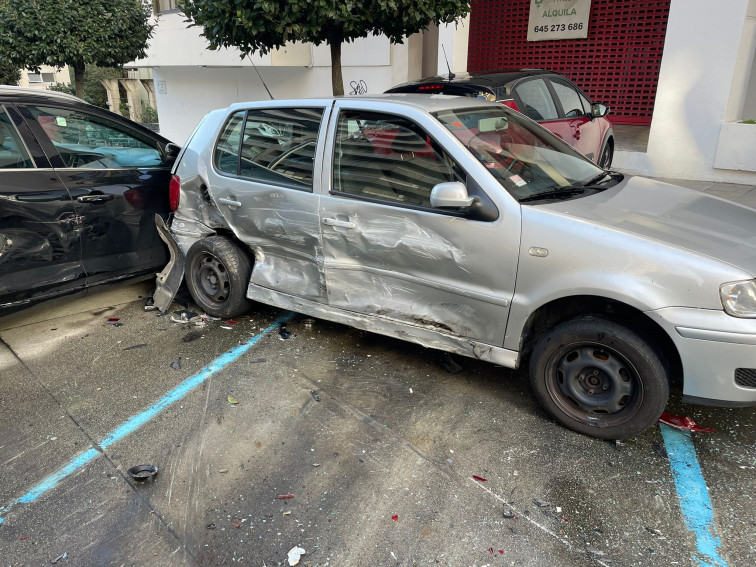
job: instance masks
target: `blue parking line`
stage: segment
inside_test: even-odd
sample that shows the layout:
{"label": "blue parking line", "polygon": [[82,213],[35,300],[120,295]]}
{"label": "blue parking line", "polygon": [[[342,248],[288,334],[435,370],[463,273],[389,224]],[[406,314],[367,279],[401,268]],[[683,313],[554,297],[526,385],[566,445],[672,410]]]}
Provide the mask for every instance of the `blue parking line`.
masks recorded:
{"label": "blue parking line", "polygon": [[12,507],[18,504],[33,502],[41,496],[56,487],[58,483],[84,466],[98,456],[102,451],[130,434],[149,421],[172,404],[186,396],[190,392],[209,378],[237,359],[255,345],[266,335],[282,324],[292,319],[296,314],[289,312],[279,318],[272,324],[246,342],[225,353],[206,366],[196,374],[188,378],[146,410],[132,417],[114,430],[99,444],[98,448],[92,448],[74,458],[57,471],[46,478],[33,488],[10,504],[0,507],[0,524],[4,523],[4,517]]}
{"label": "blue parking line", "polygon": [[691,437],[691,432],[673,428],[661,423],[660,428],[664,440],[675,482],[676,490],[686,527],[695,535],[697,552],[692,558],[700,567],[727,567],[727,563],[719,554],[721,543],[714,521],[712,504]]}

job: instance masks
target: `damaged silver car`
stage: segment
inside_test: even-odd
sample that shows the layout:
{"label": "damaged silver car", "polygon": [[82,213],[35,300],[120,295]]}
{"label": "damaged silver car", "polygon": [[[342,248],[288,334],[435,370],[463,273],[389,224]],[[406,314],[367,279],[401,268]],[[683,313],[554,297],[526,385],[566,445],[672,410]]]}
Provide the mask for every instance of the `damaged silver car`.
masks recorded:
{"label": "damaged silver car", "polygon": [[667,402],[670,379],[683,379],[685,402],[730,406],[756,405],[756,210],[679,187],[601,169],[533,121],[501,105],[457,97],[413,95],[245,103],[212,112],[198,125],[174,167],[170,193],[174,214],[168,228],[157,218],[158,228],[172,251],[171,262],[159,276],[155,303],[165,311],[185,273],[188,287],[197,305],[213,316],[232,317],[260,302],[512,368],[528,362],[534,394],[552,416],[567,427],[595,437],[617,439],[636,435],[655,423]]}

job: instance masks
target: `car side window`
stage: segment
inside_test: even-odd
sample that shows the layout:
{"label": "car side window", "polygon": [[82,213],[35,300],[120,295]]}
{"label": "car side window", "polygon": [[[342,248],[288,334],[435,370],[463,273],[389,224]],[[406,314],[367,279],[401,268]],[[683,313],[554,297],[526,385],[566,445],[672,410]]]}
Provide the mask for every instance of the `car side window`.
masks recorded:
{"label": "car side window", "polygon": [[461,180],[462,176],[450,158],[415,124],[404,118],[386,114],[363,111],[342,111],[339,115],[334,153],[333,191],[364,198],[425,207],[430,207],[430,192],[437,183]]}
{"label": "car side window", "polygon": [[534,79],[523,82],[515,87],[515,92],[523,104],[521,109],[524,114],[535,121],[552,120],[559,118],[557,110],[548,87],[543,79]]}
{"label": "car side window", "polygon": [[238,174],[239,162],[239,149],[245,113],[243,110],[232,115],[227,122],[220,135],[217,142],[214,154],[214,159],[215,167],[220,171],[233,174]]}
{"label": "car side window", "polygon": [[261,182],[281,184],[298,188],[311,190],[313,183],[314,159],[317,147],[317,141],[323,113],[323,109],[315,108],[274,108],[247,111],[240,148],[239,176]]}
{"label": "car side window", "polygon": [[0,108],[0,169],[20,169],[33,168],[34,165],[11,121],[4,109]]}
{"label": "car side window", "polygon": [[561,105],[566,117],[571,118],[584,116],[588,111],[584,106],[578,92],[570,85],[558,80],[552,80],[552,85]]}
{"label": "car side window", "polygon": [[160,149],[154,141],[134,130],[103,117],[76,110],[47,107],[30,107],[28,109],[47,135],[67,168],[88,169],[117,169],[155,167],[164,165]]}

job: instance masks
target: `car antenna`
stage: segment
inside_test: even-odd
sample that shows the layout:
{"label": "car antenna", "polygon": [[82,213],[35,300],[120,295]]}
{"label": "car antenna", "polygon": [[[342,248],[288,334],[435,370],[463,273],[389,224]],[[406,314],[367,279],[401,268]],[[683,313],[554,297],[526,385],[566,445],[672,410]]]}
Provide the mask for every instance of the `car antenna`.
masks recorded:
{"label": "car antenna", "polygon": [[249,54],[247,52],[247,57],[255,70],[263,85],[271,100],[275,100],[273,96],[267,86],[259,71],[253,61]]}
{"label": "car antenna", "polygon": [[451,70],[447,56],[445,49],[445,47],[442,43],[442,48],[449,73],[448,80],[450,81],[454,79],[455,75]]}

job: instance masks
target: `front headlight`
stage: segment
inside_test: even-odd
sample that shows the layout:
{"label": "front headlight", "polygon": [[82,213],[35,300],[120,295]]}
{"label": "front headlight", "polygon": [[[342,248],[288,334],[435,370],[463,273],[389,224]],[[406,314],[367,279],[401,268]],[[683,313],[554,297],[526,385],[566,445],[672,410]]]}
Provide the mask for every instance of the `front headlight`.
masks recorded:
{"label": "front headlight", "polygon": [[722,303],[725,311],[730,315],[743,318],[756,318],[756,280],[747,280],[749,281],[732,282],[724,284],[720,287],[720,294]]}

